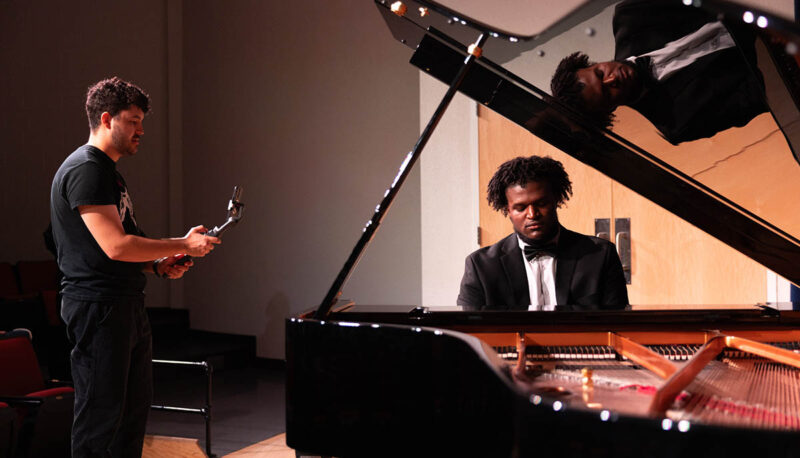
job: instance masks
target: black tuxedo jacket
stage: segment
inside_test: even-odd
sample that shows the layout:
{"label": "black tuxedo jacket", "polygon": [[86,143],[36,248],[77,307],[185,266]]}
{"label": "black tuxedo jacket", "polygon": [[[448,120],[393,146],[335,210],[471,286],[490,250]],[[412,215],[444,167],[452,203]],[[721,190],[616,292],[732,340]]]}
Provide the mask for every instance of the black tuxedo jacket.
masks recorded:
{"label": "black tuxedo jacket", "polygon": [[[755,116],[768,110],[765,100],[763,79],[755,64],[755,35],[750,28],[725,23],[738,46],[706,55],[662,82],[655,82],[640,99],[630,105],[648,119],[670,143],[674,144],[709,137],[728,128],[744,126]],[[698,8],[687,7],[680,2],[663,0],[627,0],[617,5],[613,20],[615,43],[615,60],[619,61],[662,48],[668,43],[695,31],[706,23],[716,21],[715,17]]]}
{"label": "black tuxedo jacket", "polygon": [[[555,278],[557,309],[621,309],[628,305],[627,289],[620,260],[613,244],[603,239],[587,236],[570,231],[562,227],[559,236]],[[457,304],[470,310],[526,310],[530,304],[530,298],[526,270],[516,234],[512,234],[493,245],[478,250],[467,256]]]}

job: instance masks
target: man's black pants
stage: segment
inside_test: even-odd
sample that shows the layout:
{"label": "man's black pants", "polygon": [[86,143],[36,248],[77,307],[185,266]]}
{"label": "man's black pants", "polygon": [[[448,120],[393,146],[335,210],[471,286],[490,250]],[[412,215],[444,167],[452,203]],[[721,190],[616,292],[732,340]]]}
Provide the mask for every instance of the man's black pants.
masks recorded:
{"label": "man's black pants", "polygon": [[141,457],[147,418],[152,400],[152,334],[142,298],[122,298],[111,301],[85,301],[63,297],[61,315],[67,325],[67,334],[74,347],[71,353],[72,374],[75,390],[75,407],[72,434],[72,452],[74,458],[93,457]]}

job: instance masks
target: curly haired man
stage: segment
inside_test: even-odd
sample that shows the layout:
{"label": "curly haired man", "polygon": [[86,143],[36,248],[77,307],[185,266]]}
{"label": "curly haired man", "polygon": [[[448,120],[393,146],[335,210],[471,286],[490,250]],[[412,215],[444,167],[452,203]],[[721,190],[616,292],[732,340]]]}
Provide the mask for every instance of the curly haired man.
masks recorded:
{"label": "curly haired man", "polygon": [[72,457],[141,456],[146,422],[152,398],[152,343],[150,327],[144,307],[145,271],[163,278],[179,279],[192,264],[177,262],[185,254],[200,258],[210,252],[219,239],[204,235],[206,229],[197,225],[182,238],[154,239],[145,237],[135,219],[132,200],[122,175],[116,170],[117,160],[136,155],[144,132],[143,121],[150,105],[149,96],[137,86],[115,77],[98,82],[88,89],[86,108],[90,131],[88,142],[69,155],[57,171],[51,187],[51,221],[59,268],[64,275],[61,283],[62,303],[61,314],[67,326],[68,337],[74,346],[71,353],[71,368],[75,391],[75,404],[72,434]]}
{"label": "curly haired man", "polygon": [[469,310],[533,310],[537,311],[621,309],[628,305],[627,289],[621,264],[613,244],[601,238],[586,236],[568,230],[559,224],[557,210],[572,194],[571,182],[561,163],[549,157],[530,156],[512,159],[501,165],[488,184],[487,200],[494,209],[509,217],[515,232],[493,245],[480,249],[467,256],[457,304]]}

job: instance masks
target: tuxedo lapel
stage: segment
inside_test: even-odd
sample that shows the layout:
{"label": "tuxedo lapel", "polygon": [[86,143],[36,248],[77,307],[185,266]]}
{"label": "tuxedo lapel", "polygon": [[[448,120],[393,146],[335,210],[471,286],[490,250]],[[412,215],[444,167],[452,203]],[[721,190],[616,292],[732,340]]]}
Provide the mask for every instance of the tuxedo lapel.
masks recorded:
{"label": "tuxedo lapel", "polygon": [[516,235],[512,234],[503,241],[503,254],[500,259],[508,282],[510,287],[506,299],[506,303],[510,309],[526,309],[530,302],[530,296],[526,272],[522,259],[522,253],[520,249]]}
{"label": "tuxedo lapel", "polygon": [[556,267],[556,301],[557,305],[568,305],[569,295],[571,283],[577,260],[575,252],[575,246],[573,233],[562,226],[558,243],[558,255]]}

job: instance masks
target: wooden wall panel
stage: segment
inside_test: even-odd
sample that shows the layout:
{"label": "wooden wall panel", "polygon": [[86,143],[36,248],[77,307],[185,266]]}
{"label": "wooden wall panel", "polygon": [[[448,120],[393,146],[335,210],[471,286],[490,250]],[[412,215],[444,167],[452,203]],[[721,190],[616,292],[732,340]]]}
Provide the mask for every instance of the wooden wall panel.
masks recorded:
{"label": "wooden wall panel", "polygon": [[655,153],[661,159],[743,207],[747,208],[763,218],[796,237],[800,237],[800,214],[797,210],[796,196],[800,196],[800,166],[795,159],[781,131],[769,113],[760,114],[744,127],[729,129],[710,138],[682,143],[678,146],[672,145],[663,139],[651,124],[638,113],[627,107],[621,107],[615,112],[618,118],[613,131],[626,138],[635,138],[637,144],[647,151]]}
{"label": "wooden wall panel", "polygon": [[631,303],[643,305],[676,304],[739,304],[749,306],[755,303],[766,301],[766,268],[620,184],[615,182],[613,197],[615,212],[618,217],[631,218],[632,283],[627,287]]}

